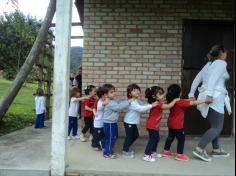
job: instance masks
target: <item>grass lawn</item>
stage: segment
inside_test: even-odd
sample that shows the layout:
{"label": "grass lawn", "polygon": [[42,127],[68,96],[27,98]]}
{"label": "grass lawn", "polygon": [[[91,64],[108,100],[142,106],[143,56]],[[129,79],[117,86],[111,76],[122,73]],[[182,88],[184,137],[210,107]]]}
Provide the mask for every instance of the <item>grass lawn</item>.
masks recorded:
{"label": "grass lawn", "polygon": [[[22,87],[22,88],[15,99],[13,103],[10,107],[8,111],[3,119],[3,121],[0,125],[0,136],[8,133],[25,127],[33,124],[34,122],[35,117],[34,104],[34,98],[33,94],[36,90],[37,88],[37,84],[27,84]],[[3,80],[0,79],[0,100],[11,84],[11,81]]]}

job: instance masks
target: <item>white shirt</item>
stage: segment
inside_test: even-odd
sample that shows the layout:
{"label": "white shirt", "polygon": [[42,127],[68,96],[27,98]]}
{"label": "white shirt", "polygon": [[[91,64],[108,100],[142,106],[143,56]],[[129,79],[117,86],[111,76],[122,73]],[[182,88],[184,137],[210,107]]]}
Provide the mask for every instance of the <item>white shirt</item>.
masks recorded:
{"label": "white shirt", "polygon": [[[230,78],[226,68],[227,64],[226,61],[217,59],[213,63],[209,62],[208,62],[198,74],[195,78],[192,84],[191,89],[189,95],[189,97],[194,97],[194,94],[199,84],[202,82],[202,85],[206,87],[206,95],[211,96],[213,96],[215,92],[218,89],[226,89],[225,85],[225,81]],[[213,103],[210,104],[210,107],[216,111],[224,114],[224,109],[226,94],[222,93],[213,99]]]}
{"label": "white shirt", "polygon": [[36,96],[35,99],[35,104],[36,114],[42,114],[46,111],[45,104],[45,97],[43,96]]}
{"label": "white shirt", "polygon": [[94,128],[103,128],[104,125],[103,122],[102,118],[104,111],[105,106],[103,105],[101,100],[99,100],[97,104],[97,111],[96,115],[94,119]]}
{"label": "white shirt", "polygon": [[78,115],[79,102],[76,97],[72,97],[70,101],[69,112],[69,116],[73,117],[77,117]]}
{"label": "white shirt", "polygon": [[140,122],[140,113],[143,112],[144,112],[151,109],[152,107],[152,105],[150,104],[144,104],[141,100],[137,99],[135,101],[131,102],[129,107],[128,108],[128,112],[126,113],[124,118],[124,122],[130,124],[139,124]]}

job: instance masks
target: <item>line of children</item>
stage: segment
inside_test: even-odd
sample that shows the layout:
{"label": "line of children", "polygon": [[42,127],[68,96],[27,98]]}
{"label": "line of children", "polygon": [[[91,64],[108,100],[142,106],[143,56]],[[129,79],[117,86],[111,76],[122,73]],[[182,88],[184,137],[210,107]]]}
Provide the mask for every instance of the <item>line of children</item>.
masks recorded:
{"label": "line of children", "polygon": [[[164,103],[164,98],[165,94],[163,88],[155,86],[146,89],[145,93],[145,97],[148,101],[148,104],[144,103],[140,100],[141,88],[136,84],[132,84],[127,87],[127,96],[128,100],[119,100],[115,98],[116,94],[115,87],[111,84],[104,84],[103,86],[98,88],[96,92],[96,86],[91,85],[86,88],[85,93],[88,97],[81,97],[79,88],[72,88],[70,92],[69,120],[68,131],[68,139],[80,139],[81,141],[85,141],[85,133],[90,130],[92,141],[91,145],[93,149],[100,151],[102,148],[104,157],[113,159],[118,158],[114,151],[114,147],[118,136],[118,126],[117,124],[119,116],[119,112],[124,109],[128,109],[128,110],[124,118],[124,124],[126,135],[123,145],[123,149],[122,153],[125,158],[134,158],[134,151],[130,149],[131,146],[139,136],[138,128],[137,126],[140,122],[140,113],[150,110],[149,116],[146,122],[146,126],[149,136],[148,143],[147,143],[143,158],[144,161],[154,162],[158,156],[170,157],[174,156],[170,149],[172,143],[176,137],[178,141],[177,148],[177,153],[175,157],[176,160],[187,161],[189,160],[188,156],[183,154],[185,141],[184,128],[184,110],[190,106],[192,106],[205,103],[205,100],[199,100],[181,99],[181,89],[179,85],[175,84],[169,86],[168,88],[166,98],[168,104]],[[169,134],[166,140],[164,149],[161,155],[157,153],[157,147],[159,140],[159,130],[161,121],[163,114],[163,109],[170,109],[170,113],[168,119]],[[84,119],[85,125],[80,136],[77,135],[78,125],[78,109],[80,101],[84,101]],[[42,106],[38,102],[42,101],[43,94],[42,90],[38,89],[36,99],[35,97],[36,107]],[[45,108],[41,108],[39,115],[43,114],[45,112]],[[40,121],[38,115],[36,119],[36,125]]]}

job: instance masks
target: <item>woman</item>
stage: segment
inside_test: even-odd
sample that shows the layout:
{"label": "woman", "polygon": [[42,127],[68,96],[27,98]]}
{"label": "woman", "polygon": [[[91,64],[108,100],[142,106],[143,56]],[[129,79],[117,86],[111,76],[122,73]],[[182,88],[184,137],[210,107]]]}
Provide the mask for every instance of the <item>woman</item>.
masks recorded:
{"label": "woman", "polygon": [[223,127],[224,119],[224,106],[226,105],[227,110],[230,115],[231,112],[230,103],[227,91],[225,85],[225,81],[229,79],[229,75],[226,68],[227,64],[226,61],[227,53],[224,47],[219,45],[214,45],[211,49],[207,55],[208,62],[198,74],[193,81],[189,95],[189,99],[190,98],[194,99],[194,94],[199,84],[202,83],[202,85],[199,89],[199,94],[198,99],[206,98],[206,104],[200,105],[197,107],[200,111],[203,117],[207,117],[210,122],[211,128],[207,130],[201,139],[197,146],[193,152],[195,156],[205,161],[212,161],[207,154],[205,148],[212,141],[213,150],[211,154],[214,157],[228,157],[230,154],[225,152],[220,148],[218,139]]}

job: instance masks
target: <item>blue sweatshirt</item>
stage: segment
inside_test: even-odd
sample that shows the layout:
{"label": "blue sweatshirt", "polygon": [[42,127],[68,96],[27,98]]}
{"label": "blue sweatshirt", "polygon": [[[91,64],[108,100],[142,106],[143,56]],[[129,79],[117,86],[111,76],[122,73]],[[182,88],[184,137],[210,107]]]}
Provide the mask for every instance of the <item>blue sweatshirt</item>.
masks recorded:
{"label": "blue sweatshirt", "polygon": [[119,115],[119,112],[124,109],[129,107],[130,102],[127,100],[116,100],[112,99],[114,100],[110,100],[108,104],[105,107],[104,111],[103,116],[102,118],[104,123],[117,123]]}

